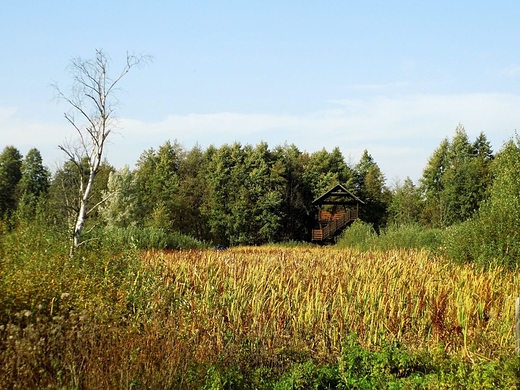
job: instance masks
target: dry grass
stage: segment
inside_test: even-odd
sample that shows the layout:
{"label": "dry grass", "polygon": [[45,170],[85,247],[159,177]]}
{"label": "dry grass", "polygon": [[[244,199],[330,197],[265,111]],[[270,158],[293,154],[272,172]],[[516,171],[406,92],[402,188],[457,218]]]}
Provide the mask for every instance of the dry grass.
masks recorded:
{"label": "dry grass", "polygon": [[[148,254],[145,263],[152,268],[162,267],[161,277],[165,292],[179,298],[188,319],[186,326],[203,332],[215,343],[214,348],[220,349],[224,346],[223,335],[231,335],[236,339],[259,339],[267,349],[279,348],[290,343],[307,348],[315,356],[337,355],[346,334],[356,331],[365,345],[377,344],[380,336],[397,340],[416,348],[431,347],[443,343],[448,351],[460,351],[469,355],[474,354],[491,358],[496,352],[513,350],[514,299],[517,294],[518,275],[498,267],[485,271],[469,266],[455,265],[438,258],[432,258],[425,252],[413,250],[363,253],[350,250],[321,249],[291,249],[242,248],[228,251],[179,252]],[[159,294],[154,298],[158,300],[166,298]]]}
{"label": "dry grass", "polygon": [[[441,344],[447,352],[475,359],[490,359],[514,353],[514,301],[519,283],[518,274],[496,267],[487,271],[452,264],[421,251],[360,252],[327,248],[300,248],[288,249],[263,247],[197,251],[151,252],[143,254],[132,267],[109,268],[111,263],[99,268],[99,277],[62,271],[61,279],[51,276],[39,282],[54,286],[52,292],[65,285],[67,293],[51,297],[38,307],[36,301],[19,311],[0,327],[0,388],[127,388],[138,386],[145,388],[194,388],[203,381],[208,368],[215,365],[237,365],[254,368],[262,366],[281,371],[299,357],[312,358],[319,362],[337,362],[345,338],[354,331],[362,344],[369,349],[384,339],[402,343],[413,349],[435,349]],[[45,296],[44,284],[38,296]]]}

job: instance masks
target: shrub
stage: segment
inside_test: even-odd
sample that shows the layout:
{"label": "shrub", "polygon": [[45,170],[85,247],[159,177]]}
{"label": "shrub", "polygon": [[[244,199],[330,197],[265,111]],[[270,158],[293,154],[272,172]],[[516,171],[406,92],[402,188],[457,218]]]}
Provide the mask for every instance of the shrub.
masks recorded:
{"label": "shrub", "polygon": [[122,249],[128,248],[141,249],[200,249],[207,248],[209,245],[190,236],[178,232],[168,233],[164,230],[159,228],[143,227],[133,227],[119,228],[113,227],[111,228],[106,228],[101,231],[102,241],[102,245],[106,245],[118,247]]}
{"label": "shrub", "polygon": [[374,246],[377,239],[377,234],[375,230],[372,225],[367,223],[360,220],[355,220],[353,224],[346,229],[338,240],[337,244],[339,248],[353,247],[357,248],[361,250],[369,250]]}
{"label": "shrub", "polygon": [[442,243],[443,233],[440,229],[436,229],[424,228],[417,224],[399,225],[393,225],[381,230],[378,235],[371,225],[359,220],[353,223],[350,227],[346,229],[336,244],[341,248],[352,247],[365,251],[370,250],[380,250],[426,248],[432,252],[437,252]]}

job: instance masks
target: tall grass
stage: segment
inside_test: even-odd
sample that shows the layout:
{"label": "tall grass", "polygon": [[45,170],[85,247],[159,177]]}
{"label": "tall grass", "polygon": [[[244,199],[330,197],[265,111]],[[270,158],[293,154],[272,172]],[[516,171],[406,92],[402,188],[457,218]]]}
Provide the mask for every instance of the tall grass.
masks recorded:
{"label": "tall grass", "polygon": [[[360,251],[356,249],[262,247],[221,250],[139,251],[115,252],[103,247],[94,252],[87,247],[79,251],[73,260],[68,258],[66,245],[45,245],[45,234],[29,243],[22,233],[2,236],[0,287],[0,388],[204,388],[273,388],[272,378],[282,378],[279,388],[305,382],[313,363],[316,367],[336,367],[335,371],[320,371],[323,381],[349,386],[348,372],[357,372],[362,378],[371,362],[381,362],[383,352],[405,359],[397,347],[380,349],[382,345],[402,345],[410,354],[433,351],[473,362],[489,361],[498,362],[514,353],[513,321],[519,275],[497,266],[486,271],[467,265],[455,265],[421,250]],[[416,363],[396,362],[391,365],[406,370]],[[394,374],[382,365],[385,375]],[[352,334],[357,334],[356,343],[352,342]]]}
{"label": "tall grass", "polygon": [[114,246],[120,248],[149,249],[200,249],[207,248],[209,245],[190,236],[177,232],[169,233],[160,228],[142,227],[128,227],[124,228],[105,228],[94,233],[101,238],[101,245],[106,246]]}
{"label": "tall grass", "polygon": [[433,253],[438,253],[443,244],[446,235],[441,229],[427,229],[417,224],[401,225],[392,225],[380,230],[379,235],[370,224],[357,220],[351,226],[346,229],[337,241],[337,246],[341,248],[356,248],[363,251],[376,250],[384,251],[395,249],[418,249],[422,248],[427,249]]}
{"label": "tall grass", "polygon": [[519,277],[498,266],[485,272],[470,266],[458,266],[437,258],[431,258],[426,251],[414,251],[360,252],[355,250],[313,249],[294,250],[243,248],[221,252],[179,252],[149,256],[145,261],[152,269],[162,266],[161,278],[166,288],[163,293],[179,297],[191,307],[204,308],[199,319],[191,313],[191,321],[203,321],[196,327],[201,330],[202,324],[210,324],[216,335],[232,334],[233,338],[260,339],[265,348],[279,345],[282,340],[289,340],[297,346],[302,343],[321,356],[338,354],[345,334],[356,332],[363,344],[369,346],[377,343],[381,335],[409,344],[415,348],[436,346],[441,341],[448,350],[491,357],[500,351],[508,351],[512,346],[513,302]]}

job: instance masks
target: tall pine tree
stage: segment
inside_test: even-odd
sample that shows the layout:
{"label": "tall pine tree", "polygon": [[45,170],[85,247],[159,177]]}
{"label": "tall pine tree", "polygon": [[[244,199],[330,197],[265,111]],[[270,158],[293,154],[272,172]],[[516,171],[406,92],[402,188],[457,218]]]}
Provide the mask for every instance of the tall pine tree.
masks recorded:
{"label": "tall pine tree", "polygon": [[6,146],[0,156],[0,219],[8,216],[15,211],[17,205],[16,190],[18,184],[22,177],[22,156],[18,149],[13,146]]}

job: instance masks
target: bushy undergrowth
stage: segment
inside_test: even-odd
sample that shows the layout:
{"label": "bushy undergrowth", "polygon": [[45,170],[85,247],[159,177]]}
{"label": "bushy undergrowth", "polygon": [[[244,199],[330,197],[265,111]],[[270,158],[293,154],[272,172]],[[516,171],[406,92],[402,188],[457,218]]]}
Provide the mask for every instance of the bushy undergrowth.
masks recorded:
{"label": "bushy undergrowth", "polygon": [[172,233],[168,233],[162,229],[156,228],[127,227],[125,228],[106,228],[101,231],[96,233],[102,236],[102,245],[114,245],[121,248],[150,249],[198,249],[207,248],[208,244],[200,241],[190,236],[176,232]]}
{"label": "bushy undergrowth", "polygon": [[509,235],[497,234],[497,232],[484,216],[466,221],[448,228],[443,235],[443,252],[445,256],[454,261],[460,263],[473,263],[480,267],[487,268],[491,267],[497,264],[512,269],[518,269],[519,265],[520,251],[520,243],[517,238],[518,232],[513,230]]}
{"label": "bushy undergrowth", "polygon": [[442,244],[443,238],[443,232],[439,229],[428,229],[414,224],[398,226],[393,225],[383,229],[378,234],[370,224],[357,219],[351,226],[346,229],[337,241],[337,246],[341,248],[348,248],[350,247],[365,251],[372,250],[382,250],[424,248],[437,253]]}
{"label": "bushy undergrowth", "polygon": [[313,247],[316,245],[314,244],[309,242],[301,241],[285,241],[287,242],[270,243],[265,246],[270,247],[291,248],[308,248]]}
{"label": "bushy undergrowth", "polygon": [[378,234],[372,226],[365,222],[358,220],[348,227],[338,239],[336,245],[340,248],[354,248],[364,251],[378,250],[385,251],[395,249],[426,249],[435,255],[441,255],[460,264],[471,263],[483,268],[487,268],[499,265],[511,269],[517,269],[519,265],[520,243],[516,238],[518,232],[512,231],[510,235],[499,235],[494,228],[494,224],[484,215],[480,215],[467,221],[453,225],[445,229],[426,228],[416,224],[397,226],[390,226],[383,229]]}

